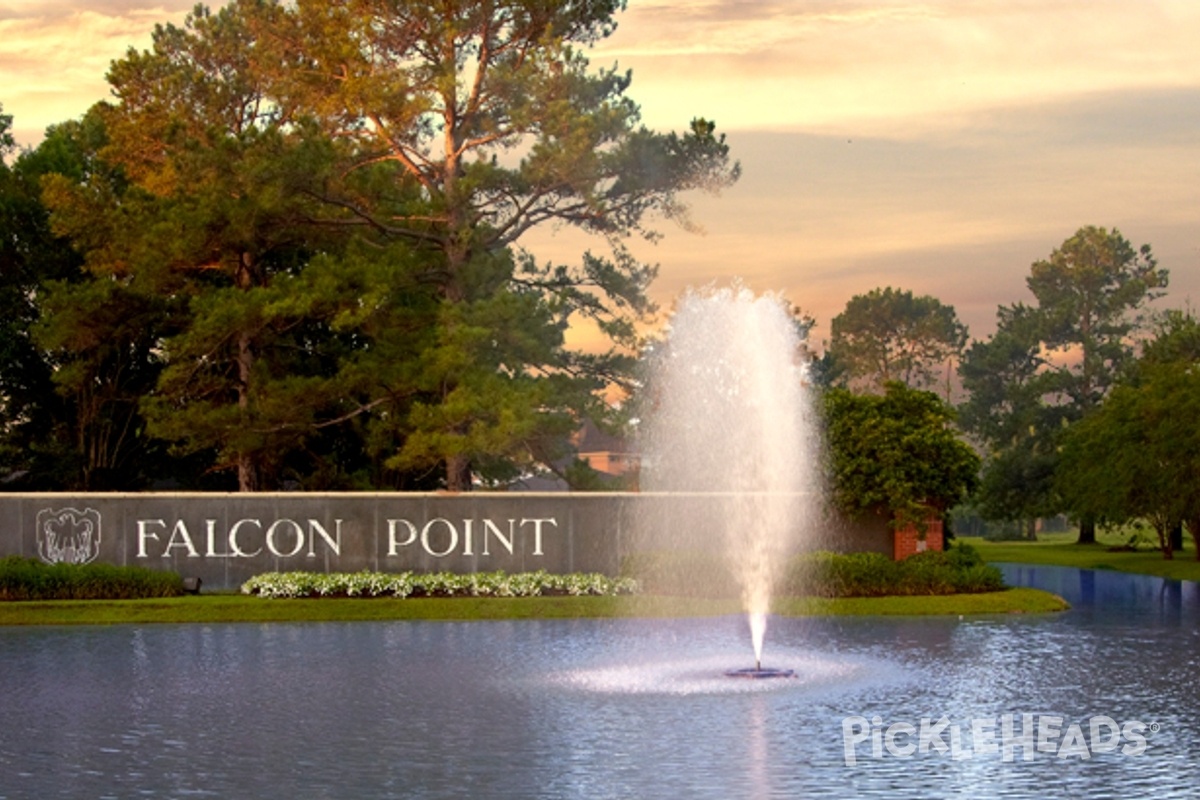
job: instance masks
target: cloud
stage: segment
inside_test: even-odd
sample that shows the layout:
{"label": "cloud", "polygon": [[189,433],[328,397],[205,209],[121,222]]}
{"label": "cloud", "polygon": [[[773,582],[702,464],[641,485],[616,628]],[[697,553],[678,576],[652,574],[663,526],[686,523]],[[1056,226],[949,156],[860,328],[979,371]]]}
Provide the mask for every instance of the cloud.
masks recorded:
{"label": "cloud", "polygon": [[[1033,260],[1044,257],[1083,224],[1117,227],[1136,245],[1147,241],[1172,275],[1171,297],[1200,302],[1200,228],[1194,216],[1200,202],[1200,62],[1193,53],[1200,38],[1200,3],[1190,0],[753,0],[634,0],[618,19],[619,30],[590,54],[595,65],[633,68],[632,94],[650,127],[681,129],[695,116],[715,118],[744,167],[743,180],[720,198],[696,197],[694,217],[710,232],[699,237],[666,227],[662,245],[637,247],[640,256],[663,267],[652,292],[664,306],[684,287],[741,276],[755,290],[782,290],[826,325],[851,296],[886,284],[936,296],[957,308],[979,336],[993,323],[996,305],[1027,299],[1023,281]],[[182,20],[193,1],[98,0],[85,6],[61,0],[0,0],[0,98],[22,142],[33,143],[46,125],[76,117],[109,93],[103,74],[130,46],[146,47],[155,22]],[[528,243],[540,257],[574,262],[595,241],[539,231]]]}
{"label": "cloud", "polygon": [[78,3],[57,2],[41,3],[16,0],[0,9],[0,97],[7,113],[13,114],[15,131],[23,142],[32,143],[46,126],[80,116],[91,104],[108,96],[108,87],[104,77],[112,60],[122,57],[129,47],[148,48],[155,23],[181,20],[192,4],[176,2],[146,6],[115,0],[90,4],[83,10]]}
{"label": "cloud", "polygon": [[[739,278],[756,291],[778,290],[818,318],[818,336],[827,336],[829,323],[851,297],[885,285],[934,296],[954,307],[978,338],[994,329],[996,306],[1031,299],[1024,285],[1032,261],[1043,258],[1084,224],[1118,228],[1136,246],[1147,242],[1173,277],[1169,303],[1177,307],[1200,297],[1200,232],[1194,211],[1200,207],[1200,88],[1144,92],[1133,90],[1082,95],[1067,102],[1007,106],[966,117],[962,130],[917,138],[786,132],[731,132],[732,154],[743,163],[743,179],[719,198],[692,197],[694,215],[708,235],[694,236],[667,226],[661,245],[635,247],[639,256],[662,266],[652,294],[665,307],[686,287]],[[570,260],[587,246],[582,240],[530,240],[536,252]]]}
{"label": "cloud", "polygon": [[634,71],[634,92],[653,124],[678,126],[692,115],[716,116],[726,129],[856,130],[920,133],[957,126],[965,116],[983,109],[1029,101],[1039,102],[1091,92],[1200,84],[1200,62],[1192,55],[1200,27],[1200,5],[1184,0],[1130,3],[1119,0],[1045,3],[1014,0],[937,0],[933,2],[745,2],[738,0],[632,3],[616,35],[596,52],[598,61],[617,60]]}

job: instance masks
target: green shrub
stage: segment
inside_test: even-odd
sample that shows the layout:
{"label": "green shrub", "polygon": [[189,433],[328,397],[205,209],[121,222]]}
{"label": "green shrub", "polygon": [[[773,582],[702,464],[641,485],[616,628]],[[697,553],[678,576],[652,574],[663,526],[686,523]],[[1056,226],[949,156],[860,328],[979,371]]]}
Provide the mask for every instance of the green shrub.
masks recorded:
{"label": "green shrub", "polygon": [[[995,591],[1005,588],[999,570],[986,565],[976,549],[961,542],[947,551],[926,551],[898,563],[885,554],[874,552],[837,553],[821,551],[794,557],[787,566],[777,593],[791,596],[846,597],[871,597],[903,595],[938,595]],[[676,596],[717,598],[737,597],[741,591],[728,564],[718,556],[706,553],[680,552],[640,553],[626,560],[622,573],[636,577],[646,593]]]}
{"label": "green shrub", "polygon": [[877,596],[891,593],[897,582],[897,565],[889,558],[879,553],[865,552],[838,554],[830,552],[818,552],[800,558],[794,563],[790,583],[791,593],[829,597]]}
{"label": "green shrub", "polygon": [[958,543],[942,554],[948,564],[957,569],[965,569],[985,564],[982,557],[976,548],[966,543]]}
{"label": "green shrub", "polygon": [[636,581],[628,578],[610,578],[599,573],[556,575],[542,571],[509,574],[502,571],[462,574],[443,572],[420,574],[410,572],[388,573],[363,571],[355,573],[310,573],[306,572],[266,573],[253,577],[242,585],[241,592],[267,598],[284,598],[378,596],[402,598],[411,596],[428,597],[527,597],[547,595],[596,595],[607,596],[634,593],[638,588]]}
{"label": "green shrub", "polygon": [[948,551],[927,551],[897,562],[880,553],[858,553],[840,554],[820,552],[800,557],[793,564],[789,586],[792,594],[831,597],[873,597],[889,595],[936,595],[995,591],[1005,588],[999,569],[984,564],[976,549],[961,543]]}
{"label": "green shrub", "polygon": [[0,600],[133,599],[177,596],[183,594],[182,578],[176,573],[152,570],[140,567],[121,567],[97,563],[84,565],[64,564],[47,564],[38,560],[13,556],[0,559]]}
{"label": "green shrub", "polygon": [[975,593],[996,591],[1006,588],[1001,573],[997,568],[984,564],[978,564],[959,571],[956,575],[955,591],[961,593]]}

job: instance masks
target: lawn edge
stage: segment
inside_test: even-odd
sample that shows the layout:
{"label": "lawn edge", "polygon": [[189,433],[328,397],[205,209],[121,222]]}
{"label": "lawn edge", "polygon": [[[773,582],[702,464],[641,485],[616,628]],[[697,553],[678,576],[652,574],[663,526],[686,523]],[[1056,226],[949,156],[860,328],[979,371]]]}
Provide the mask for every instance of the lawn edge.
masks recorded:
{"label": "lawn edge", "polygon": [[[369,599],[357,598],[281,600],[230,594],[214,594],[189,597],[138,600],[14,601],[0,603],[0,626],[49,625],[280,623],[427,620],[465,621],[490,620],[722,616],[742,613],[737,601],[662,596],[608,597],[446,598]],[[773,612],[782,616],[929,616],[1054,613],[1070,607],[1061,597],[1040,590],[1016,588],[994,592],[935,596],[859,598],[777,598]]]}

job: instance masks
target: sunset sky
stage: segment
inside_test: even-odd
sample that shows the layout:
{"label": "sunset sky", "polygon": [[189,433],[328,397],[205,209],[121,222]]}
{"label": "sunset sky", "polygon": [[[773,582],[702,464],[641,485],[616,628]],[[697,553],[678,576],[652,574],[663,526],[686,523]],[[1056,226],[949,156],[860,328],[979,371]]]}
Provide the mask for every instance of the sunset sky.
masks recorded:
{"label": "sunset sky", "polygon": [[[639,255],[662,266],[653,294],[666,306],[684,287],[739,279],[756,290],[778,291],[817,317],[819,338],[852,296],[886,285],[932,295],[955,307],[976,338],[991,334],[997,305],[1032,300],[1023,283],[1030,267],[1085,224],[1118,228],[1135,246],[1148,242],[1172,278],[1160,308],[1200,304],[1200,4],[1194,0],[812,0],[631,0],[616,34],[592,54],[593,64],[633,69],[632,97],[640,103],[647,126],[681,130],[697,115],[715,120],[744,168],[741,182],[718,198],[696,196],[693,216],[707,231],[699,236],[666,226],[661,244],[636,248]],[[180,21],[193,2],[0,0],[0,99],[21,143],[34,144],[46,125],[77,117],[107,93],[104,71],[128,46],[146,47],[154,22]],[[545,256],[574,254],[582,246],[574,237],[541,235],[528,244]]]}

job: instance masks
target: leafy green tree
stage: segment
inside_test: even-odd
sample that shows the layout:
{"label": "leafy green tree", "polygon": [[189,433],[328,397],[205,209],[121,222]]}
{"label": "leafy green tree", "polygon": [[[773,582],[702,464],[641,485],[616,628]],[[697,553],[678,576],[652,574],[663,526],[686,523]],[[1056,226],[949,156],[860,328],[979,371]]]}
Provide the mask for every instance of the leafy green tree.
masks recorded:
{"label": "leafy green tree", "polygon": [[1020,438],[1029,427],[1037,422],[1043,408],[1043,396],[1047,389],[1043,377],[1047,363],[1041,351],[1040,328],[1036,311],[1021,304],[997,308],[997,330],[988,341],[974,341],[965,351],[959,365],[959,373],[969,397],[959,408],[959,424],[982,441],[994,446],[1001,447]]}
{"label": "leafy green tree", "polygon": [[[551,464],[566,455],[566,441],[579,425],[573,410],[586,408],[602,385],[599,381],[584,382],[566,372],[570,365],[562,354],[562,332],[538,293],[504,291],[502,284],[512,272],[502,253],[498,255],[494,292],[452,304],[440,303],[431,345],[418,356],[421,394],[406,422],[411,428],[391,463],[400,468],[416,469],[443,463],[449,454],[470,459],[474,473],[486,482],[505,482],[537,464]],[[536,364],[542,367],[541,374],[507,365]]]}
{"label": "leafy green tree", "polygon": [[[386,3],[377,0],[301,0],[290,6],[267,1],[255,6],[265,52],[261,59],[278,105],[314,116],[337,140],[354,143],[343,171],[352,178],[366,170],[371,176],[328,187],[321,195],[330,207],[347,214],[372,238],[404,242],[432,256],[425,278],[440,300],[436,351],[427,355],[426,385],[435,391],[414,408],[396,463],[441,467],[450,490],[469,490],[476,466],[518,464],[564,434],[567,418],[598,412],[590,392],[608,379],[626,379],[633,364],[623,349],[634,343],[634,321],[652,308],[644,292],[656,270],[633,259],[625,243],[630,234],[657,238],[648,221],[659,216],[689,224],[681,193],[693,189],[718,190],[738,177],[723,139],[709,122],[697,119],[684,135],[655,133],[640,125],[637,107],[624,95],[631,78],[614,70],[591,71],[582,50],[611,33],[622,1],[548,3],[519,0]],[[610,257],[587,253],[577,267],[541,263],[517,247],[523,233],[547,224],[567,224],[598,235],[609,245]],[[568,352],[561,337],[569,319],[591,317],[616,346],[602,355]]]}
{"label": "leafy green tree", "polygon": [[841,387],[826,391],[824,407],[831,456],[834,499],[840,508],[851,515],[887,514],[896,527],[912,524],[923,531],[931,512],[945,513],[974,490],[978,477],[979,459],[972,448],[959,438],[952,426],[955,411],[934,394],[893,382],[887,384],[883,395],[859,395]]}
{"label": "leafy green tree", "polygon": [[[1116,230],[1086,226],[1062,244],[1048,259],[1033,263],[1027,283],[1037,300],[1043,323],[1043,344],[1052,356],[1059,355],[1054,391],[1065,399],[1074,419],[1081,419],[1096,407],[1134,356],[1132,336],[1145,324],[1142,311],[1146,303],[1160,296],[1168,281],[1168,272],[1158,267],[1148,244],[1136,249]],[[1095,525],[1090,510],[1080,508],[1080,543],[1095,542]]]}
{"label": "leafy green tree", "polygon": [[[1167,271],[1158,267],[1148,244],[1136,249],[1117,231],[1090,226],[1082,228],[1045,259],[1033,263],[1027,285],[1036,298],[1036,305],[1001,309],[997,333],[990,342],[973,344],[959,369],[971,397],[964,407],[965,426],[989,448],[983,505],[1004,518],[1026,520],[1059,510],[1049,473],[1057,471],[1058,438],[1064,430],[1092,412],[1133,361],[1135,336],[1145,325],[1145,304],[1160,296],[1168,281]],[[1080,543],[1095,542],[1095,515],[1079,506]]]}
{"label": "leafy green tree", "polygon": [[[159,451],[145,436],[136,412],[138,397],[152,385],[157,368],[145,307],[116,284],[88,284],[78,256],[67,241],[54,234],[40,185],[52,176],[70,176],[75,183],[106,183],[110,177],[94,155],[104,136],[103,127],[92,117],[51,127],[38,148],[21,152],[10,169],[0,169],[0,289],[8,315],[0,323],[0,390],[3,396],[3,442],[9,474],[23,476],[13,486],[36,489],[139,489],[160,470]],[[72,317],[79,326],[65,339],[47,327],[47,316]]]}
{"label": "leafy green tree", "polygon": [[967,340],[967,328],[958,320],[953,308],[930,296],[914,296],[912,292],[889,287],[853,297],[847,304],[846,309],[832,320],[832,334],[828,353],[835,372],[845,384],[881,393],[888,382],[898,381],[914,388],[930,388],[939,381],[938,372],[949,360],[960,353]]}
{"label": "leafy green tree", "polygon": [[[199,6],[182,28],[169,25],[156,27],[150,52],[132,52],[113,65],[108,76],[118,103],[100,105],[92,112],[105,123],[108,139],[98,156],[120,174],[120,185],[73,181],[63,176],[46,184],[57,227],[84,250],[91,275],[161,308],[152,348],[168,361],[152,394],[140,404],[151,434],[175,442],[179,453],[210,453],[216,470],[236,470],[238,488],[247,491],[278,483],[277,468],[284,452],[301,445],[322,405],[332,403],[329,379],[331,298],[318,293],[331,288],[298,278],[313,253],[332,245],[332,238],[310,224],[313,189],[332,163],[332,146],[310,127],[286,120],[282,109],[272,104],[249,66],[256,42],[244,16],[229,8],[213,13]],[[61,313],[47,325],[63,344],[86,347],[86,340],[75,337],[80,321]],[[298,295],[305,288],[318,294]]]}
{"label": "leafy green tree", "polygon": [[[1155,320],[1153,336],[1141,345],[1141,353],[1131,372],[1130,383],[1137,385],[1145,382],[1152,373],[1174,369],[1181,371],[1194,371],[1200,363],[1200,325],[1191,310],[1170,309]],[[1182,524],[1185,520],[1194,537],[1200,533],[1200,515],[1193,509],[1187,509],[1184,513],[1184,518],[1176,522],[1170,533],[1171,547],[1175,549],[1183,549],[1183,535]],[[1195,556],[1200,559],[1200,548]]]}
{"label": "leafy green tree", "polygon": [[49,394],[49,369],[29,339],[28,330],[37,314],[33,300],[39,281],[35,252],[38,248],[28,240],[31,233],[47,229],[36,191],[5,160],[17,148],[11,134],[12,116],[4,114],[0,105],[0,304],[6,311],[0,322],[0,455],[3,460],[0,477],[10,478],[29,472],[28,447],[39,406]]}
{"label": "leafy green tree", "polygon": [[3,104],[0,102],[0,166],[3,166],[3,162],[16,148],[16,144],[11,132],[13,117],[3,113]]}
{"label": "leafy green tree", "polygon": [[1171,533],[1180,522],[1186,521],[1194,536],[1200,531],[1200,490],[1194,478],[1200,468],[1200,432],[1194,423],[1200,413],[1200,373],[1193,364],[1177,361],[1148,366],[1140,383],[1117,386],[1097,410],[1071,428],[1064,438],[1063,464],[1058,476],[1060,489],[1072,508],[1087,508],[1104,521],[1119,523],[1138,518],[1148,519],[1156,530],[1164,558],[1173,558],[1174,542]]}
{"label": "leafy green tree", "polygon": [[1132,372],[1136,382],[1139,373],[1147,368],[1170,363],[1195,364],[1200,363],[1200,323],[1192,312],[1172,309],[1166,312],[1155,323],[1152,337],[1143,343],[1139,359],[1134,363]]}
{"label": "leafy green tree", "polygon": [[[580,50],[611,32],[618,3],[301,3],[238,0],[216,12],[199,5],[181,26],[159,26],[148,52],[130,51],[108,74],[117,102],[97,105],[83,122],[101,138],[89,144],[90,171],[51,174],[42,181],[55,232],[85,257],[73,280],[47,284],[33,329],[61,398],[70,393],[96,433],[119,417],[127,422],[104,442],[169,439],[177,453],[210,460],[212,469],[236,471],[241,489],[263,488],[310,474],[321,486],[377,484],[383,472],[422,484],[438,469],[450,488],[469,488],[473,479],[501,480],[532,463],[562,462],[567,436],[584,416],[604,416],[599,389],[630,379],[635,320],[652,308],[644,292],[655,270],[634,260],[624,242],[630,235],[657,236],[647,222],[659,216],[689,224],[680,193],[697,188],[716,190],[738,176],[710,122],[696,121],[684,136],[647,131],[627,97],[628,76],[605,70],[592,75]],[[610,256],[586,254],[578,267],[540,263],[517,246],[520,235],[538,224],[577,224],[608,242]],[[614,343],[606,354],[582,354],[565,348],[564,330],[578,316],[590,317]],[[134,391],[150,375],[154,390]]]}
{"label": "leafy green tree", "polygon": [[1133,335],[1145,326],[1144,305],[1160,296],[1168,283],[1168,272],[1158,267],[1148,244],[1136,249],[1116,230],[1087,225],[1053,251],[1049,258],[1033,263],[1027,285],[1036,298],[1042,329],[1042,342],[1052,361],[1058,355],[1055,390],[1064,393],[1079,417],[1096,407],[1134,356]]}
{"label": "leafy green tree", "polygon": [[1047,363],[1042,353],[1039,318],[1035,309],[1020,304],[997,309],[997,330],[989,340],[972,342],[959,363],[959,375],[968,398],[958,408],[958,425],[981,445],[984,455],[983,473],[976,500],[981,514],[986,518],[1024,523],[1028,538],[1035,538],[1037,518],[1056,513],[1058,501],[1053,486],[1057,457],[1056,432],[1062,420],[1061,411],[1044,403],[1048,389]]}
{"label": "leafy green tree", "polygon": [[[43,472],[34,453],[48,440],[48,419],[58,414],[58,401],[51,383],[51,369],[32,341],[29,331],[37,317],[36,298],[42,283],[78,268],[68,260],[62,264],[62,249],[46,248],[53,240],[39,196],[36,177],[18,160],[11,168],[6,160],[17,149],[11,134],[12,116],[0,113],[0,305],[5,311],[0,328],[0,476],[11,482],[17,477]],[[29,485],[38,486],[36,477]]]}
{"label": "leafy green tree", "polygon": [[1025,538],[1036,541],[1038,520],[1059,513],[1063,502],[1055,489],[1055,479],[1059,461],[1057,448],[1035,435],[1021,438],[1011,447],[989,454],[984,463],[980,482],[974,499],[979,512],[985,519],[1022,522]]}

